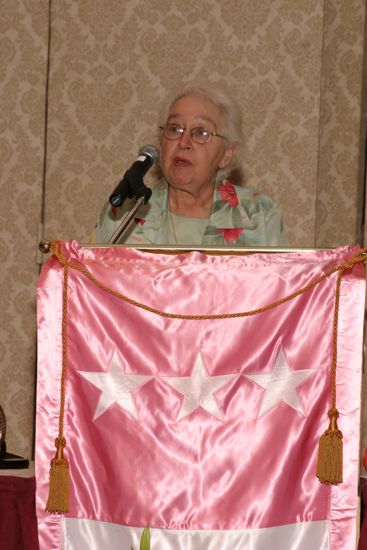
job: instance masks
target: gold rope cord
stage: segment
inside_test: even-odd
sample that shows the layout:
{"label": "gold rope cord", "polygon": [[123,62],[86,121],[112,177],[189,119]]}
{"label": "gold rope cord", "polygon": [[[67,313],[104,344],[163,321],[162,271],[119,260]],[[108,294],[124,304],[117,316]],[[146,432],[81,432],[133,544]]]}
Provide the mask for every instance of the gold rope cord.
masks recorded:
{"label": "gold rope cord", "polygon": [[163,317],[191,320],[208,320],[247,317],[268,311],[310,290],[335,273],[338,273],[335,298],[333,325],[333,346],[331,372],[331,409],[327,412],[330,419],[329,427],[320,438],[317,472],[317,476],[323,483],[340,483],[342,479],[342,434],[338,428],[337,423],[338,411],[336,407],[337,334],[339,310],[340,290],[343,273],[357,264],[365,262],[367,258],[367,248],[361,250],[347,261],[331,268],[323,274],[300,289],[285,297],[259,308],[243,312],[201,315],[189,315],[165,312],[132,299],[112,289],[96,278],[84,267],[68,260],[61,251],[61,241],[51,241],[51,252],[64,267],[62,319],[62,367],[60,396],[59,433],[55,443],[57,449],[55,458],[51,460],[49,499],[46,508],[50,512],[62,513],[69,510],[69,481],[68,474],[69,464],[62,454],[66,443],[63,432],[64,428],[65,386],[67,370],[67,297],[69,268],[80,272],[99,288],[105,292],[114,296],[133,306]]}
{"label": "gold rope cord", "polygon": [[336,409],[336,381],[337,359],[337,348],[338,326],[339,313],[340,295],[340,291],[342,279],[343,274],[344,270],[338,271],[338,276],[336,285],[335,298],[334,312],[333,321],[333,343],[332,354],[331,377],[331,390],[332,392],[331,409]]}
{"label": "gold rope cord", "polygon": [[67,298],[68,288],[69,268],[66,262],[63,267],[63,288],[62,311],[62,366],[60,386],[59,433],[55,440],[56,453],[50,464],[50,478],[48,499],[46,506],[46,510],[52,513],[64,513],[69,511],[70,482],[69,465],[68,461],[64,456],[64,449],[66,445],[66,440],[64,436],[65,389],[67,370],[67,308],[68,302]]}
{"label": "gold rope cord", "polygon": [[[62,312],[62,363],[61,382],[61,386],[65,386],[66,377],[67,359],[67,312],[68,302],[67,298],[68,286],[68,267],[66,263],[64,266],[64,280],[63,289]],[[64,416],[63,412],[65,403],[65,396],[63,391],[60,397],[60,405],[59,428],[59,438],[63,438]]]}

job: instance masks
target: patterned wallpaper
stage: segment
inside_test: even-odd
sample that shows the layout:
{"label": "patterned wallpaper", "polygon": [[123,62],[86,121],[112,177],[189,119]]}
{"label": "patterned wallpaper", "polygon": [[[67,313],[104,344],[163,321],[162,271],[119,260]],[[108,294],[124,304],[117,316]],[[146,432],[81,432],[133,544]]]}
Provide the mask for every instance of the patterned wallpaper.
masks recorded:
{"label": "patterned wallpaper", "polygon": [[246,183],[271,194],[283,207],[288,235],[292,246],[333,246],[356,241],[358,178],[365,0],[226,0],[186,0],[77,1],[55,0],[51,3],[51,34],[45,189],[42,193],[47,55],[48,4],[40,0],[1,0],[0,108],[1,208],[0,230],[1,290],[3,309],[0,348],[1,368],[0,401],[8,416],[8,449],[25,454],[30,453],[35,346],[35,295],[37,230],[44,200],[45,238],[75,238],[85,243],[100,208],[124,171],[134,159],[140,146],[155,141],[158,104],[168,89],[178,81],[199,77],[227,83],[243,109],[246,146],[243,162]]}
{"label": "patterned wallpaper", "polygon": [[365,129],[361,128],[362,116],[366,119],[366,103],[361,100],[366,91],[362,89],[364,63],[362,54],[364,45],[365,16],[366,6],[365,2],[330,2],[325,3],[325,15],[320,130],[319,164],[316,218],[316,246],[336,246],[341,243],[354,242],[357,229],[357,221],[362,214],[361,193],[359,177],[361,171],[360,163],[364,160],[361,156],[361,133]]}
{"label": "patterned wallpaper", "polygon": [[32,441],[35,368],[35,284],[38,273],[36,258],[37,235],[41,206],[44,129],[45,74],[47,43],[47,6],[45,2],[22,2],[10,0],[1,0],[0,35],[0,241],[0,289],[1,307],[0,330],[0,403],[4,409],[7,420],[7,445],[9,452],[29,455]]}

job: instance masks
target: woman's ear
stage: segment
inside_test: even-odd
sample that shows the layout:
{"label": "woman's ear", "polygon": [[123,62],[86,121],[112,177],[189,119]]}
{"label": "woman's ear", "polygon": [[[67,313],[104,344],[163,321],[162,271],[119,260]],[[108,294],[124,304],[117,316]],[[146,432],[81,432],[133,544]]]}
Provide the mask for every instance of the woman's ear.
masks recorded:
{"label": "woman's ear", "polygon": [[237,148],[237,144],[233,143],[230,147],[227,148],[220,162],[219,163],[219,168],[221,169],[226,167],[231,161],[236,152]]}

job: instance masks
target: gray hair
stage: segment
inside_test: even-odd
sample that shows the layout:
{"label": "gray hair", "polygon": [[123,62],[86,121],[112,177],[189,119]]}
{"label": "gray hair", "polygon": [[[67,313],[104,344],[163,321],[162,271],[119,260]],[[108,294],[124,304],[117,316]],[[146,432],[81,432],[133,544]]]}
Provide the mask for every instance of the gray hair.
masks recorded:
{"label": "gray hair", "polygon": [[159,114],[158,125],[162,126],[166,123],[170,109],[175,102],[182,97],[193,96],[211,102],[219,109],[222,118],[220,126],[217,130],[224,134],[227,139],[228,146],[236,144],[236,152],[228,166],[218,171],[217,176],[217,180],[223,180],[231,171],[241,171],[243,147],[244,147],[244,139],[242,121],[242,114],[238,104],[231,94],[222,85],[207,82],[197,81],[184,83],[170,92],[163,101],[161,110]]}

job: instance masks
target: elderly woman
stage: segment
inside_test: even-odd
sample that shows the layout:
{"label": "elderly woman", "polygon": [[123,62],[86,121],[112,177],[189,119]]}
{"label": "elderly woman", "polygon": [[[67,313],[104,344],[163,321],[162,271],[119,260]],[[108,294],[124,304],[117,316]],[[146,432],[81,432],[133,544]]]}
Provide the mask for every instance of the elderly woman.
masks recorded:
{"label": "elderly woman", "polygon": [[[238,165],[239,153],[243,145],[242,122],[240,110],[233,99],[216,85],[190,83],[171,94],[164,102],[159,121],[159,135],[160,165],[163,176],[153,187],[151,200],[138,211],[132,227],[122,237],[120,241],[129,244],[153,244],[255,246],[286,246],[286,239],[283,231],[281,211],[270,197],[258,193],[252,188],[235,186],[226,178]],[[92,240],[101,243],[108,241],[120,219],[125,213],[127,206],[117,209],[106,204],[95,226]]]}

